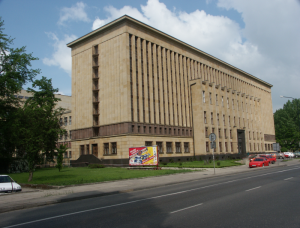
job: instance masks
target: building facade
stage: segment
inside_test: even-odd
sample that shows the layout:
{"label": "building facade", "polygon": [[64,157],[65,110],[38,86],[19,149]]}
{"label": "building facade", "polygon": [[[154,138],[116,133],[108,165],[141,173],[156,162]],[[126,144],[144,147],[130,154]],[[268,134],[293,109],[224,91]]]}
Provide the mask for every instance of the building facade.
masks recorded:
{"label": "building facade", "polygon": [[275,134],[272,107],[271,90],[272,85],[257,78],[235,67],[158,30],[125,15],[114,21],[68,44],[72,52],[72,159],[76,159],[82,154],[93,154],[104,162],[123,163],[128,162],[128,148],[145,145],[158,145],[160,154],[160,160],[182,160],[196,156],[210,156],[212,152],[209,146],[208,134],[213,133],[217,135],[215,154],[222,157],[229,155],[242,155],[248,153],[268,152],[272,150],[272,144],[275,140]]}

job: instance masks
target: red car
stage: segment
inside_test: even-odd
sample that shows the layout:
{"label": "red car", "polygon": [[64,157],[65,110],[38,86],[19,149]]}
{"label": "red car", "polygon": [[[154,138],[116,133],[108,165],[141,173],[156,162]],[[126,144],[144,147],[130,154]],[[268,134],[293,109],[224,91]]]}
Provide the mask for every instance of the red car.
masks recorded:
{"label": "red car", "polygon": [[255,158],[254,160],[249,163],[249,168],[256,167],[260,167],[269,166],[269,162],[266,158],[262,157],[258,157],[260,158]]}
{"label": "red car", "polygon": [[264,158],[270,163],[273,161],[268,157],[267,156],[269,155],[260,155],[258,156]]}
{"label": "red car", "polygon": [[273,165],[276,161],[276,157],[275,157],[271,155],[267,155],[266,158],[270,160]]}

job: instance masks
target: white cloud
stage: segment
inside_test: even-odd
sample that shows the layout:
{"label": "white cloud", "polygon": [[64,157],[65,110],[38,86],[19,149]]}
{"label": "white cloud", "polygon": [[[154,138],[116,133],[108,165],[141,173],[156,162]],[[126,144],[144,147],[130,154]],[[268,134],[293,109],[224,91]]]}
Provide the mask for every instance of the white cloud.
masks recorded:
{"label": "white cloud", "polygon": [[82,2],[77,2],[76,5],[69,8],[67,7],[62,8],[60,14],[60,20],[59,18],[58,24],[63,25],[64,23],[64,22],[72,20],[79,21],[89,22],[90,20],[88,17],[86,12],[85,11],[86,4],[85,4]]}
{"label": "white cloud", "polygon": [[51,33],[47,33],[47,34],[54,42],[53,46],[54,48],[54,53],[53,53],[51,58],[45,58],[43,59],[43,63],[49,66],[58,66],[64,70],[71,76],[72,59],[71,58],[71,49],[66,46],[66,44],[78,38],[74,35],[68,36],[70,35],[66,35],[65,34],[64,39],[60,40],[58,38],[55,34]]}
{"label": "white cloud", "polygon": [[[300,14],[300,7],[299,2],[292,0],[281,0],[267,1],[255,0],[251,1],[229,0],[218,0],[217,6],[228,10],[233,9],[240,13],[245,24],[245,28],[240,28],[238,23],[232,20],[227,17],[210,15],[202,10],[196,10],[190,13],[179,11],[174,8],[171,10],[158,0],[148,0],[147,5],[141,5],[141,9],[134,8],[130,6],[125,6],[121,9],[117,9],[111,6],[105,8],[109,15],[107,18],[96,18],[93,24],[93,30],[108,23],[117,18],[126,14],[130,16],[179,39],[239,68],[256,76],[274,85],[272,90],[274,110],[280,107],[285,101],[277,99],[279,93],[300,97],[299,91],[296,81],[299,80],[300,64],[298,64],[300,57],[300,32],[299,28]],[[207,0],[207,4],[213,4],[213,1]]]}

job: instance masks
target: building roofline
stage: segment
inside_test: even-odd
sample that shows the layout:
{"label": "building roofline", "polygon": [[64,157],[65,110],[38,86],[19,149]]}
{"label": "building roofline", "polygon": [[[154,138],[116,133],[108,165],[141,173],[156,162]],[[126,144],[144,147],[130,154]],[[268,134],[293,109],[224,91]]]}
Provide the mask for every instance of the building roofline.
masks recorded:
{"label": "building roofline", "polygon": [[120,17],[109,23],[89,33],[67,44],[67,47],[71,47],[76,44],[112,26],[122,21],[128,20],[131,22],[138,24],[143,27],[144,27],[153,31],[176,42],[204,55],[208,57],[240,72],[250,77],[251,78],[256,80],[270,87],[273,87],[273,85],[262,80],[230,64],[211,55],[178,39],[159,30],[131,17],[127,15],[123,15],[125,16]]}

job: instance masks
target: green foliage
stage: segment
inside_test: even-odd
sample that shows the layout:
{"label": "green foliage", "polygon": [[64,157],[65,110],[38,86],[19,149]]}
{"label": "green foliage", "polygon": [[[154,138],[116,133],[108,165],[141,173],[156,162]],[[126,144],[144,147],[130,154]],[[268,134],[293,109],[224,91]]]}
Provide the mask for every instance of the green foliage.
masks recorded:
{"label": "green foliage", "polygon": [[181,163],[180,161],[179,166],[182,166],[182,162]]}
{"label": "green foliage", "polygon": [[28,163],[29,173],[29,177],[28,181],[31,181],[34,169],[34,167],[42,162],[44,155],[47,160],[53,159],[55,152],[57,140],[60,134],[63,134],[65,130],[61,129],[59,123],[59,119],[63,112],[62,108],[55,109],[55,105],[60,100],[53,94],[59,90],[52,88],[51,79],[47,79],[43,76],[41,80],[35,80],[33,84],[33,88],[38,88],[38,90],[28,89],[27,91],[32,93],[34,97],[30,97],[25,103],[24,107],[19,109],[19,114],[20,114],[18,130],[20,133],[19,141],[17,147],[19,153],[21,152]]}
{"label": "green foliage", "polygon": [[170,163],[174,163],[174,160],[172,159],[170,159]]}
{"label": "green foliage", "polygon": [[299,122],[300,103],[300,99],[294,99],[291,101],[287,101],[284,105],[282,109],[277,110],[274,114],[275,131],[276,135],[276,140],[279,144],[280,142],[281,147],[287,150],[298,150],[299,148],[300,135],[299,128]]}
{"label": "green foliage", "polygon": [[66,152],[68,148],[67,147],[67,146],[61,144],[59,148],[56,148],[57,152],[57,161],[56,168],[58,168],[60,173],[60,170],[61,170],[63,166],[62,167],[63,160],[63,156]]}
{"label": "green foliage", "polygon": [[218,160],[217,165],[220,166],[221,164],[220,160],[219,162]]}
{"label": "green foliage", "polygon": [[160,164],[164,165],[167,165],[167,162],[163,162]]}
{"label": "green foliage", "polygon": [[21,100],[13,95],[19,93],[24,85],[29,82],[32,82],[36,75],[40,73],[40,69],[31,69],[31,61],[38,60],[30,54],[26,54],[26,47],[16,48],[9,47],[13,44],[13,39],[4,33],[4,21],[0,18],[0,159],[8,161],[8,163],[12,162],[14,157],[16,156],[15,152],[16,144],[18,141],[19,135],[19,131],[15,131],[18,127],[19,121],[17,120],[19,116],[18,111],[21,105]]}
{"label": "green foliage", "polygon": [[105,168],[105,166],[101,164],[89,164],[88,167],[89,168],[93,169],[98,168]]}
{"label": "green foliage", "polygon": [[281,152],[287,152],[289,150],[285,147],[281,147]]}

